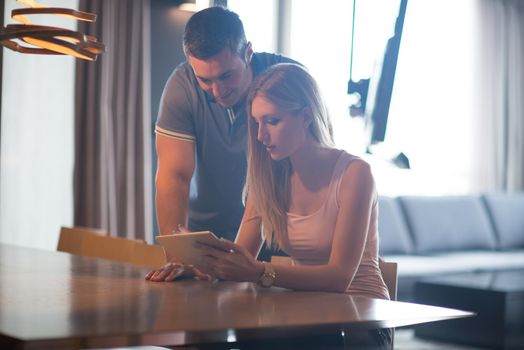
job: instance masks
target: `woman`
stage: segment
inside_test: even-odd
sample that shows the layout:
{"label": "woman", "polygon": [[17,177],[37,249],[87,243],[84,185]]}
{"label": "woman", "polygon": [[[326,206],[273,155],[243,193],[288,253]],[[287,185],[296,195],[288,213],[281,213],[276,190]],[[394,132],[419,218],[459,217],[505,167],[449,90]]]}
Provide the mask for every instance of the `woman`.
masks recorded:
{"label": "woman", "polygon": [[[247,196],[245,211],[236,242],[220,241],[220,250],[208,246],[198,245],[205,254],[197,267],[185,267],[175,264],[168,264],[162,269],[149,273],[145,278],[154,281],[170,281],[182,275],[202,277],[210,276],[226,280],[256,282],[265,287],[277,286],[291,289],[336,292],[385,299],[389,297],[378,266],[377,195],[369,165],[359,158],[333,147],[331,126],[316,83],[306,69],[294,64],[279,64],[269,68],[253,82],[247,98],[248,118],[248,169],[246,190]],[[291,257],[292,264],[280,266],[254,259],[259,251],[264,239],[270,247],[281,249]],[[389,346],[391,334],[387,331],[371,331],[367,335],[373,345]]]}

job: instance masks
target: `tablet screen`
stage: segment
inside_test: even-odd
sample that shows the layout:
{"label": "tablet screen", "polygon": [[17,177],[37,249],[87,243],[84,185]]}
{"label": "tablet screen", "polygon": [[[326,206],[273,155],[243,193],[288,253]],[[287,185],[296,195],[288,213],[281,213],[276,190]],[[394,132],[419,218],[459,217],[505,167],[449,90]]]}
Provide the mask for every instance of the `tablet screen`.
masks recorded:
{"label": "tablet screen", "polygon": [[200,232],[181,233],[170,235],[161,235],[156,237],[158,242],[163,246],[164,250],[179,262],[188,265],[195,265],[202,254],[202,251],[193,246],[193,242],[197,241],[209,245],[214,246],[219,239],[217,236],[210,231],[198,231]]}

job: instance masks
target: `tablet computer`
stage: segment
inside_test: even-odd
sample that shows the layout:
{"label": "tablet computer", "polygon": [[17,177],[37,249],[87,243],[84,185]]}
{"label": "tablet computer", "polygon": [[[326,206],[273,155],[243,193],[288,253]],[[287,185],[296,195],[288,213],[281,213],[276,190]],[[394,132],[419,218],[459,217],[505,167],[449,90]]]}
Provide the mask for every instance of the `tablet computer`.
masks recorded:
{"label": "tablet computer", "polygon": [[210,231],[198,231],[200,232],[180,233],[169,235],[161,235],[156,237],[157,241],[163,246],[164,250],[179,262],[188,265],[193,265],[197,264],[199,257],[204,253],[193,246],[193,242],[197,241],[212,246],[216,246],[216,242],[220,239]]}

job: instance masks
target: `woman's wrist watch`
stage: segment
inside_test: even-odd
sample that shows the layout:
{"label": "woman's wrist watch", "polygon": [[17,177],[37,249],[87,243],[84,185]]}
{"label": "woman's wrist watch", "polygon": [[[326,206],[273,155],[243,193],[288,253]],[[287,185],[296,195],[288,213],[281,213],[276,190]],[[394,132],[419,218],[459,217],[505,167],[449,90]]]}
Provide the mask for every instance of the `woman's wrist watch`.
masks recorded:
{"label": "woman's wrist watch", "polygon": [[276,273],[272,265],[271,264],[267,262],[263,262],[264,266],[264,271],[263,273],[260,277],[258,283],[261,286],[267,288],[271,287],[274,283],[276,278]]}

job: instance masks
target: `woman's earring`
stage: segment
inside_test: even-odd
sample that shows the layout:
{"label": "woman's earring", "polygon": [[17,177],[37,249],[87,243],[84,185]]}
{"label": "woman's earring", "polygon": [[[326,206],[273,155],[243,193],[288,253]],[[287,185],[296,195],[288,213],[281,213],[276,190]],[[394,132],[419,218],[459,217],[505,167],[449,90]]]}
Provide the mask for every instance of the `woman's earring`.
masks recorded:
{"label": "woman's earring", "polygon": [[308,129],[312,121],[312,117],[310,113],[309,114],[310,109],[308,107],[304,107],[303,112],[304,124],[304,128]]}
{"label": "woman's earring", "polygon": [[311,119],[309,118],[308,118],[304,120],[304,127],[305,129],[309,128],[309,127],[311,123]]}

